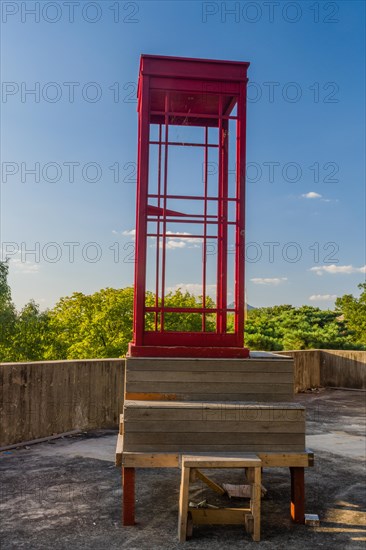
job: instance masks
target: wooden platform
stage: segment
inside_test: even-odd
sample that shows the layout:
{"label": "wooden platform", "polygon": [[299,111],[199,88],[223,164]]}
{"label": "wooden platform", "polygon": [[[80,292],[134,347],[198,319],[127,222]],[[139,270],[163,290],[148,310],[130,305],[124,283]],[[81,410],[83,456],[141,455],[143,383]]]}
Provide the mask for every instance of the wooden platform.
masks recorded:
{"label": "wooden platform", "polygon": [[[260,352],[245,359],[162,358],[130,357],[126,358],[125,398],[116,453],[116,465],[122,465],[123,479],[123,525],[133,525],[135,521],[135,468],[149,468],[180,467],[182,455],[191,454],[207,457],[241,457],[249,452],[257,455],[263,467],[289,467],[291,474],[291,517],[295,522],[304,523],[305,512],[304,481],[304,468],[313,465],[313,453],[305,448],[305,407],[293,402],[294,389],[293,359]],[[196,520],[202,517],[199,511]]]}

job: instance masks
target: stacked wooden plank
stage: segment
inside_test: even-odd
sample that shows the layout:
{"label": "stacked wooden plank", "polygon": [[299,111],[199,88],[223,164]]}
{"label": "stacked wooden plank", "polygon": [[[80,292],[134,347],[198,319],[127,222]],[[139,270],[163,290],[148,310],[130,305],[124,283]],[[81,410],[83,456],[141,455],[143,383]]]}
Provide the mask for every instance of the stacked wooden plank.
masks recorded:
{"label": "stacked wooden plank", "polygon": [[262,357],[252,357],[248,359],[181,359],[159,358],[127,358],[126,365],[123,452],[179,452],[246,452],[250,451],[289,452],[301,452],[305,450],[305,408],[293,402],[293,359],[269,355]]}
{"label": "stacked wooden plank", "polygon": [[273,356],[269,355],[264,357],[244,359],[206,359],[126,358],[126,372],[125,395],[126,400],[169,401],[196,401],[219,402],[234,401],[257,402],[288,402],[293,400],[294,388],[293,359],[281,356]]}
{"label": "stacked wooden plank", "polygon": [[303,407],[294,403],[253,403],[209,402],[136,401],[126,400],[124,408],[124,425],[123,448],[125,452],[198,452],[213,453],[221,451],[229,452],[268,451],[305,451],[305,411]]}

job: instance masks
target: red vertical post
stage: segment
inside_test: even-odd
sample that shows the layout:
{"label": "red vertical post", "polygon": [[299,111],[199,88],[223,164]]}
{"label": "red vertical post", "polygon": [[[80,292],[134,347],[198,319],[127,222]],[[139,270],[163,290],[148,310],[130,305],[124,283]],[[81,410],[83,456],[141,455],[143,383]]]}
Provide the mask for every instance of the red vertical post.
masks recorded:
{"label": "red vertical post", "polygon": [[135,525],[135,468],[126,467],[122,467],[122,480],[123,502],[123,511],[122,522],[124,526],[130,526]]}
{"label": "red vertical post", "polygon": [[162,273],[161,280],[161,305],[160,328],[160,332],[164,331],[165,318],[164,314],[165,298],[165,288],[166,266],[166,251],[167,217],[166,213],[167,207],[168,179],[168,162],[169,122],[169,114],[168,116],[170,99],[169,92],[166,92],[164,102],[164,112],[165,134],[164,163],[164,172],[163,195],[163,220],[162,243],[162,265],[161,269]]}
{"label": "red vertical post", "polygon": [[227,137],[228,127],[228,121],[222,118],[223,112],[223,98],[220,94],[219,107],[219,189],[218,212],[218,247],[217,300],[218,304],[217,327],[217,331],[221,334],[226,333],[227,301],[227,207],[228,185],[228,141]]}
{"label": "red vertical post", "polygon": [[244,232],[245,224],[245,183],[246,161],[246,82],[240,83],[240,92],[237,109],[238,116],[237,123],[237,160],[236,187],[236,196],[237,200],[236,217],[237,223],[236,227],[235,282],[235,301],[237,310],[235,314],[235,331],[237,339],[237,345],[242,346],[244,342],[244,319],[245,297],[244,287],[245,271],[245,236]]}
{"label": "red vertical post", "polygon": [[294,522],[303,524],[305,521],[305,486],[304,471],[304,467],[290,467],[291,481],[291,504],[290,509],[291,517]]}
{"label": "red vertical post", "polygon": [[[208,127],[206,126],[204,130],[204,141],[205,145],[204,150],[204,207],[203,226],[204,224],[203,232],[203,255],[202,262],[203,260],[202,279],[202,306],[205,310],[206,306],[206,297],[207,267],[207,210],[208,182]],[[205,332],[206,330],[206,313],[203,313],[202,318],[202,331]]]}
{"label": "red vertical post", "polygon": [[[159,271],[160,253],[159,255],[160,247],[160,212],[157,216],[157,228],[156,251],[156,265],[155,298],[155,307],[157,308],[154,315],[155,323],[155,331],[159,330],[158,329],[158,316],[160,321],[160,317],[158,312],[159,300]],[[158,141],[159,139],[158,152],[158,185],[157,189],[158,201],[158,208],[160,208],[161,196],[161,167],[162,157],[161,153],[162,147],[162,126],[163,125],[159,124],[159,134]]]}
{"label": "red vertical post", "polygon": [[135,265],[135,276],[134,285],[135,289],[134,302],[134,345],[142,345],[145,322],[145,285],[146,273],[147,221],[147,203],[149,160],[149,77],[145,76],[142,81],[139,100],[141,103],[141,108],[139,112],[139,131],[138,154],[138,175],[137,188],[138,198],[137,202],[135,246],[135,262],[138,262],[138,270]]}

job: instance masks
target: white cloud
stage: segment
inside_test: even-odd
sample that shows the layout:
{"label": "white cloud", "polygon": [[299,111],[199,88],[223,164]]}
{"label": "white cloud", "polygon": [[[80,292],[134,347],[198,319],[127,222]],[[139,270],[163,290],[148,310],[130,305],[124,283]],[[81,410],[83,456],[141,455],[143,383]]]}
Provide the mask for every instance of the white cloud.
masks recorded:
{"label": "white cloud", "polygon": [[309,298],[310,301],[334,301],[337,297],[337,295],[331,294],[319,294],[315,295],[311,295]]}
{"label": "white cloud", "polygon": [[120,233],[124,236],[135,236],[136,231],[134,230],[136,229],[131,229],[133,230],[125,230]]}
{"label": "white cloud", "polygon": [[13,265],[15,274],[36,274],[40,271],[40,265],[41,264],[28,261],[23,261],[19,258],[13,258],[15,259],[11,259],[10,265]]}
{"label": "white cloud", "polygon": [[[202,295],[203,290],[202,284],[196,283],[179,283],[175,285],[167,288],[167,292],[174,292],[179,289],[180,289],[183,293],[187,291],[192,294],[198,296]],[[216,294],[216,284],[207,284],[206,287],[206,294],[211,296],[211,297],[215,298]]]}
{"label": "white cloud", "polygon": [[[192,234],[188,232],[180,232],[166,231],[166,249],[189,248],[198,248],[204,239],[197,237],[185,238],[184,235],[190,236]],[[153,248],[156,247],[156,237],[149,237],[153,240],[153,244],[149,245]],[[162,248],[162,240],[160,238],[159,247]]]}
{"label": "white cloud", "polygon": [[[184,241],[180,241],[171,239],[169,240],[167,240],[166,247],[167,249],[171,249],[182,248],[186,247],[187,242],[186,244]],[[162,243],[160,243],[160,247],[162,247]]]}
{"label": "white cloud", "polygon": [[325,273],[332,274],[339,274],[337,273],[345,274],[362,273],[366,273],[366,265],[362,267],[355,267],[351,265],[347,265],[339,266],[341,265],[330,264],[332,265],[319,266],[315,266],[309,269],[313,272],[320,276]]}
{"label": "white cloud", "polygon": [[302,196],[301,197],[308,199],[315,199],[322,198],[322,195],[318,193],[314,192],[309,192],[305,194],[300,195]]}
{"label": "white cloud", "polygon": [[282,277],[280,278],[254,278],[250,279],[254,284],[265,285],[269,285],[276,286],[288,280],[287,277]]}
{"label": "white cloud", "polygon": [[322,198],[321,200],[322,202],[331,203],[338,203],[339,201],[339,199],[326,199]]}

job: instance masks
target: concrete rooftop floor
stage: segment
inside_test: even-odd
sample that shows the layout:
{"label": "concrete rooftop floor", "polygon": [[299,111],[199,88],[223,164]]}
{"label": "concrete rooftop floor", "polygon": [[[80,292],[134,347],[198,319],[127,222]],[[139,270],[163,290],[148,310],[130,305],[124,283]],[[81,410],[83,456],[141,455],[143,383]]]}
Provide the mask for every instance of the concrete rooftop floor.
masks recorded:
{"label": "concrete rooftop floor", "polygon": [[[117,431],[98,431],[64,438],[0,453],[1,489],[0,545],[2,550],[23,548],[32,549],[166,549],[182,548],[177,539],[179,478],[180,472],[176,469],[143,469],[137,471],[136,480],[137,516],[138,526],[125,528],[121,524],[121,471],[113,466]],[[307,513],[319,514],[321,527],[314,527],[292,524],[289,517],[290,482],[288,468],[264,470],[263,482],[268,492],[262,503],[262,541],[255,544],[240,526],[200,526],[194,528],[193,538],[184,545],[190,549],[255,548],[295,549],[321,548],[325,550],[360,548],[366,548],[365,411],[366,393],[357,391],[325,390],[318,393],[298,394],[295,399],[307,407],[307,447],[315,451],[315,467],[306,469]],[[215,480],[240,483],[240,471],[216,472]],[[199,487],[191,500],[207,498],[213,504],[217,496],[207,488]]]}

